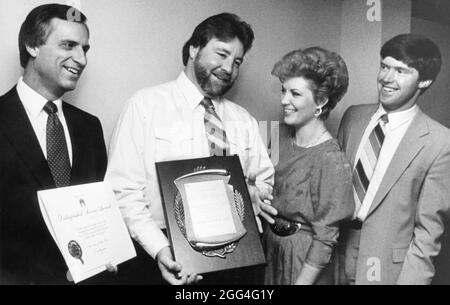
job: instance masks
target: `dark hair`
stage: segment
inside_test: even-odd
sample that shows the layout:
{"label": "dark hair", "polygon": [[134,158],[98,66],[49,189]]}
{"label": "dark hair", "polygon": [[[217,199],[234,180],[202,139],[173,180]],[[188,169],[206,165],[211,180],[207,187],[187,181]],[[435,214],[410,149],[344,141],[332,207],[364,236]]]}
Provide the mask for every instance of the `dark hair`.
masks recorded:
{"label": "dark hair", "polygon": [[328,99],[328,103],[322,108],[322,113],[319,117],[324,120],[328,118],[330,112],[342,98],[347,91],[349,79],[346,64],[339,54],[324,49],[320,47],[312,47],[303,50],[301,49],[293,51],[287,54],[279,61],[275,65],[272,71],[272,75],[278,77],[282,83],[289,79],[297,77],[302,77],[309,81],[314,98],[316,103],[323,101],[324,99]]}
{"label": "dark hair", "polygon": [[70,6],[58,4],[46,4],[34,8],[27,16],[20,29],[19,36],[19,41],[20,63],[23,68],[25,68],[31,55],[27,51],[26,46],[33,47],[37,47],[43,45],[46,41],[49,34],[48,28],[52,19],[57,18],[68,21],[83,23],[87,26],[85,23],[87,19],[85,15],[75,8]]}
{"label": "dark hair", "polygon": [[186,66],[189,58],[189,50],[190,46],[203,48],[212,38],[216,38],[222,41],[229,41],[235,38],[239,39],[243,45],[245,54],[252,46],[254,38],[254,33],[249,24],[241,20],[237,15],[229,13],[222,13],[210,17],[205,20],[196,27],[191,37],[183,46],[182,53],[183,64]]}
{"label": "dark hair", "polygon": [[392,38],[383,45],[380,52],[381,58],[391,57],[406,64],[410,67],[414,68],[419,72],[419,81],[435,80],[440,70],[442,61],[440,50],[434,42],[423,36],[415,34],[402,34]]}

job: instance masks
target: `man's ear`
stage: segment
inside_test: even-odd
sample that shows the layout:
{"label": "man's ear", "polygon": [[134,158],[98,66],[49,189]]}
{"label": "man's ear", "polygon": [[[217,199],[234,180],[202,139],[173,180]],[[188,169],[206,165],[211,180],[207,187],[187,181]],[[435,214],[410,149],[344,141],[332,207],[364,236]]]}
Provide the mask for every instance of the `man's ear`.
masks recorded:
{"label": "man's ear", "polygon": [[192,60],[194,60],[196,57],[198,53],[200,47],[199,46],[197,47],[192,46],[194,45],[190,45],[189,50],[189,55]]}
{"label": "man's ear", "polygon": [[38,56],[39,52],[39,48],[37,47],[31,47],[27,45],[26,44],[26,49],[28,53],[29,53],[31,57],[36,58]]}
{"label": "man's ear", "polygon": [[425,89],[429,87],[432,83],[434,81],[430,80],[426,80],[424,81],[420,81],[418,85],[418,88],[421,89]]}

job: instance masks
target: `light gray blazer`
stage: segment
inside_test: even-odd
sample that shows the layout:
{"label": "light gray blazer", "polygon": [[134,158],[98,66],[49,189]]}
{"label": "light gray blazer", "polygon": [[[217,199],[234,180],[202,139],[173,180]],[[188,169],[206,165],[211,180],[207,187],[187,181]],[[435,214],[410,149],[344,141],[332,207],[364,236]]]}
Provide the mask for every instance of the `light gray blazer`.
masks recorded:
{"label": "light gray blazer", "polygon": [[[343,234],[343,244],[345,259],[344,271],[356,274],[356,284],[429,284],[435,274],[434,259],[439,253],[445,223],[450,217],[450,130],[435,121],[419,110],[405,134],[386,172],[361,230],[357,235],[352,231]],[[338,139],[352,164],[364,131],[372,116],[378,108],[378,104],[352,106],[348,109],[342,119],[338,134]]]}

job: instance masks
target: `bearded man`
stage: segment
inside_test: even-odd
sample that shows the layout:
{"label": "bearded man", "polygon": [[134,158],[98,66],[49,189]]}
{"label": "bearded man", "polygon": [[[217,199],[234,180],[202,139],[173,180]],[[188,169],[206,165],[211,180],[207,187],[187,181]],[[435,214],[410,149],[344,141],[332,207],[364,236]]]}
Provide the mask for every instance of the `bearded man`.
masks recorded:
{"label": "bearded man", "polygon": [[182,55],[185,68],[176,80],[137,92],[128,102],[120,117],[112,137],[109,154],[109,164],[106,177],[111,183],[126,223],[132,236],[137,243],[138,261],[124,266],[129,270],[118,270],[125,274],[127,283],[143,283],[162,284],[162,279],[171,284],[191,284],[203,279],[199,274],[186,274],[180,264],[174,261],[165,232],[166,227],[155,166],[155,162],[206,157],[214,155],[239,155],[244,174],[255,182],[250,184],[249,188],[254,204],[262,209],[259,214],[266,218],[270,218],[271,207],[260,200],[270,198],[274,170],[260,135],[257,122],[245,109],[223,97],[231,88],[236,80],[245,55],[252,45],[254,37],[251,27],[233,14],[223,13],[208,18],[196,27],[191,37],[184,45]]}

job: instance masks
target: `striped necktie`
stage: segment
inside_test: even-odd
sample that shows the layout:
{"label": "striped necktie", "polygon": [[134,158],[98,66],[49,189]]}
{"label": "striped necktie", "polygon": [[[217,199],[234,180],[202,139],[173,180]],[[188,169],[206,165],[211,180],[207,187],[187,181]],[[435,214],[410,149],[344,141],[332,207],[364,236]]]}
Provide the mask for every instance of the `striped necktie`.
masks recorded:
{"label": "striped necktie", "polygon": [[49,101],[46,104],[43,109],[48,115],[46,129],[46,139],[47,161],[53,178],[55,183],[56,187],[62,187],[70,185],[71,173],[71,168],[67,145],[63,127],[58,117],[57,112],[58,111],[57,107],[53,102]]}
{"label": "striped necktie", "polygon": [[215,111],[214,106],[211,99],[205,97],[201,102],[201,105],[205,108],[204,121],[206,134],[207,136],[210,154],[212,156],[224,156],[228,155],[229,145],[228,147],[226,134],[221,120]]}
{"label": "striped necktie", "polygon": [[377,124],[371,132],[362,149],[354,170],[353,173],[353,183],[354,193],[356,194],[355,199],[356,211],[358,211],[363,202],[372,177],[375,170],[379,155],[385,138],[385,134],[381,125],[388,123],[388,118],[386,113],[380,117]]}

